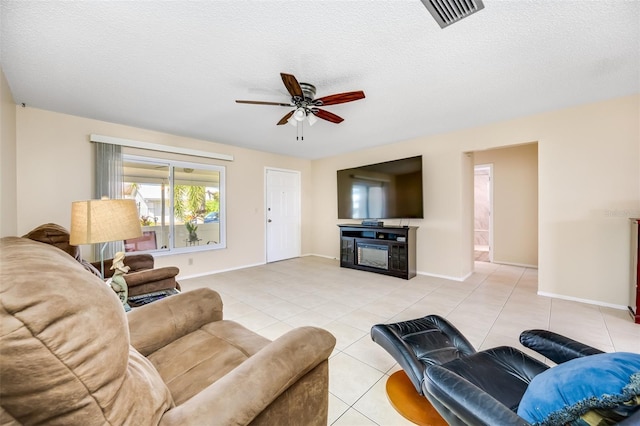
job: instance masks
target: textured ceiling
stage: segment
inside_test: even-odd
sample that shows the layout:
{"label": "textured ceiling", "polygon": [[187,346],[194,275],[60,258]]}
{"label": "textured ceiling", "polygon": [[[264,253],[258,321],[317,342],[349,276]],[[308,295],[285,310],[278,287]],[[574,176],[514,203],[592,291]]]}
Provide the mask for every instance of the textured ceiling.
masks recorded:
{"label": "textured ceiling", "polygon": [[[640,1],[486,0],[484,9],[442,30],[419,0],[355,1],[29,1],[1,1],[1,64],[16,102],[28,106],[249,148],[307,158],[319,158],[422,136],[451,131],[521,116],[640,92]],[[289,102],[289,96],[278,73],[287,72],[317,87],[317,97],[348,91],[364,90],[366,99],[325,108],[345,119],[340,125],[321,120],[312,127],[304,127],[304,141],[297,141],[295,127],[275,124],[289,110],[285,107],[236,104],[235,99]]]}

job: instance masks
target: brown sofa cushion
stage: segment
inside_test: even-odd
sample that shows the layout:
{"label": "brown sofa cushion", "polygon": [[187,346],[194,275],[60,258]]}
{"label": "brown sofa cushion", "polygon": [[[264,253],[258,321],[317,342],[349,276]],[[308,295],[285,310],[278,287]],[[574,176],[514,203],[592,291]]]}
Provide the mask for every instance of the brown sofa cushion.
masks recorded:
{"label": "brown sofa cushion", "polygon": [[[149,359],[157,368],[160,374],[171,391],[177,405],[181,404],[208,386],[227,374],[261,349],[272,342],[234,322],[221,320],[207,324],[198,330],[173,342],[150,355]],[[175,353],[182,353],[183,357],[176,357]]]}
{"label": "brown sofa cushion", "polygon": [[28,238],[32,240],[52,245],[66,252],[77,260],[81,261],[80,247],[69,244],[69,231],[60,225],[52,223],[48,223],[39,226],[23,236],[23,238]]}
{"label": "brown sofa cushion", "polygon": [[21,423],[74,424],[139,424],[142,418],[146,424],[157,424],[164,412],[174,406],[168,389],[153,365],[130,345],[126,317],[117,295],[98,278],[86,273],[80,264],[58,249],[26,239],[9,237],[0,240],[0,319],[2,326],[0,332],[0,371],[2,418],[12,418]]}
{"label": "brown sofa cushion", "polygon": [[69,244],[70,235],[68,230],[58,224],[48,223],[39,226],[22,237],[24,238],[28,238],[32,240],[52,245],[64,251],[81,263],[85,269],[98,277],[101,276],[100,272],[90,263],[84,260],[81,255],[80,247]]}

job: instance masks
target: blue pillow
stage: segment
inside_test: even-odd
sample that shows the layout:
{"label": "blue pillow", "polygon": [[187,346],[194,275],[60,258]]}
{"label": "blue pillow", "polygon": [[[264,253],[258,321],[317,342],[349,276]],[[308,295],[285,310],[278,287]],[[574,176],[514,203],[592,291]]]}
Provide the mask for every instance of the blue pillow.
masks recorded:
{"label": "blue pillow", "polygon": [[549,369],[533,378],[524,394],[518,407],[517,414],[533,425],[562,425],[573,421],[592,409],[602,408],[607,409],[614,408],[636,398],[640,393],[640,354],[615,352],[593,355],[572,360]]}

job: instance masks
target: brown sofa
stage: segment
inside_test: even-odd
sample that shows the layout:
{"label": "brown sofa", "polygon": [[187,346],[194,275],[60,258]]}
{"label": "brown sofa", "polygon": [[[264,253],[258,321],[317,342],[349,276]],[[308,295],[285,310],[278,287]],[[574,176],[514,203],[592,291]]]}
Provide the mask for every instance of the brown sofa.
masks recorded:
{"label": "brown sofa", "polygon": [[0,424],[121,425],[326,425],[328,401],[328,358],[335,344],[335,338],[324,330],[312,327],[297,328],[272,342],[232,321],[223,320],[221,296],[211,289],[200,289],[186,292],[143,306],[125,314],[116,294],[99,278],[87,273],[80,263],[57,248],[24,238],[8,237],[0,241]]}
{"label": "brown sofa", "polygon": [[[131,268],[125,277],[129,292],[129,297],[138,296],[169,289],[181,289],[175,278],[179,273],[179,269],[175,267],[166,267],[154,269],[154,257],[149,254],[127,254],[123,263]],[[88,262],[82,258],[79,247],[71,245],[69,231],[60,225],[52,223],[46,223],[35,228],[22,237],[52,245],[64,251],[81,263],[86,270],[100,277],[100,262]],[[114,274],[111,268],[113,259],[106,259],[104,263],[104,279],[109,278]]]}

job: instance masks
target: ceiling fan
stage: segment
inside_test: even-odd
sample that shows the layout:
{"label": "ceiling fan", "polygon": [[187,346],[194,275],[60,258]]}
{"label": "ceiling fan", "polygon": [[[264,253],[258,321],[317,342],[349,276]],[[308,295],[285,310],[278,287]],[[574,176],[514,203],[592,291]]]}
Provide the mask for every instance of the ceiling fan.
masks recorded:
{"label": "ceiling fan", "polygon": [[290,74],[281,73],[282,80],[291,97],[290,103],[269,102],[261,101],[236,100],[236,103],[293,107],[276,125],[282,125],[288,123],[295,125],[299,122],[303,122],[306,118],[311,126],[317,121],[316,117],[335,123],[341,123],[344,119],[335,114],[319,108],[319,107],[344,103],[354,101],[365,98],[364,91],[355,91],[336,94],[315,99],[316,89],[314,85],[297,81],[296,77]]}

